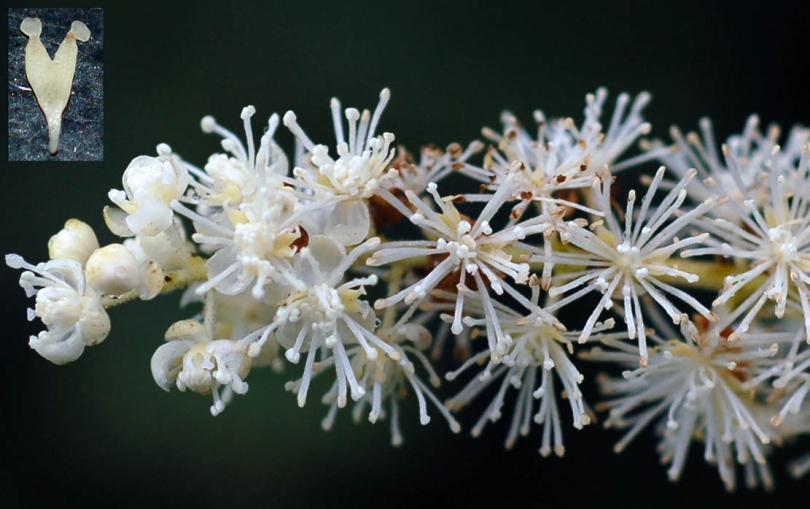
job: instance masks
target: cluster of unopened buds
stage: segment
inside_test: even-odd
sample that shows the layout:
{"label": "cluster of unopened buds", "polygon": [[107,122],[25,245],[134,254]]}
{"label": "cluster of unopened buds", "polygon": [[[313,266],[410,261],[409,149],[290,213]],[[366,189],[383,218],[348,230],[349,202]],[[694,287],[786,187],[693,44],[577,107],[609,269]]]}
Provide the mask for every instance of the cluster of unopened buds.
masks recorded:
{"label": "cluster of unopened buds", "polygon": [[[212,396],[211,414],[220,414],[234,397],[248,392],[247,376],[262,365],[293,374],[286,386],[304,407],[316,375],[333,382],[320,400],[329,407],[322,425],[327,430],[347,404],[355,421],[388,419],[393,445],[401,445],[400,402],[415,397],[422,425],[437,413],[455,433],[462,428],[454,416],[476,399],[492,398],[470,429],[476,437],[486,425],[508,414],[507,447],[537,426],[541,455],[564,455],[563,423],[582,429],[601,415],[605,426],[626,430],[615,449],[622,450],[647,426],[655,429],[670,480],[678,480],[694,444],[715,465],[726,488],[733,491],[740,470],[748,487],[773,485],[767,458],[773,449],[810,430],[810,404],[803,404],[810,387],[810,130],[795,126],[783,141],[776,125],[761,131],[758,118],[750,117],[742,133],[717,144],[709,119],[701,120],[699,132],[685,135],[673,127],[670,142],[647,138],[651,128],[641,115],[650,95],[618,95],[612,115],[603,117],[606,90],[587,96],[583,121],[547,118],[537,110],[530,130],[504,112],[501,129],[483,129],[484,142],[425,148],[416,156],[397,146],[391,133],[376,134],[390,94],[385,88],[373,113],[331,103],[335,145],[315,144],[299,125],[294,112],[271,116],[257,146],[251,124],[254,107],[243,108],[245,141],[207,116],[201,130],[222,137],[222,149],[201,168],[187,162],[162,143],[156,155],[135,157],[123,174],[123,190],[110,190],[111,205],[104,209],[106,224],[123,242],[100,247],[91,227],[73,218],[49,242],[50,261],[33,266],[16,255],[6,255],[7,265],[24,270],[19,282],[37,303],[28,318],[39,318],[48,329],[30,338],[30,347],[55,364],[71,363],[109,334],[108,307],[184,288],[183,305],[201,304],[199,313],[170,325],[150,364],[159,387]],[[597,379],[604,400],[591,407],[582,394],[581,362],[601,362],[607,372]],[[291,158],[274,140],[280,121],[294,134],[296,148]],[[788,465],[796,477],[810,470],[810,454]],[[442,377],[432,365],[439,360],[456,368]],[[450,397],[442,402],[435,392],[444,378]],[[653,175],[638,173],[637,168],[662,164]],[[624,155],[637,145],[639,156]]]}

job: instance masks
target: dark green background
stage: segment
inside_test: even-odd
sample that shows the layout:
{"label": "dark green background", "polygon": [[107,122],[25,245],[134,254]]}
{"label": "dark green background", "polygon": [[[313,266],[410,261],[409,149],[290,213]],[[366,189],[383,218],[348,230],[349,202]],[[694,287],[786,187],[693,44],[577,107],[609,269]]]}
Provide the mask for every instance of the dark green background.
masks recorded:
{"label": "dark green background", "polygon": [[[740,130],[751,111],[785,126],[810,120],[807,79],[807,3],[671,2],[232,2],[135,2],[104,8],[105,162],[11,163],[0,165],[0,252],[17,252],[33,262],[46,260],[46,240],[72,216],[94,225],[102,242],[113,242],[100,217],[109,188],[120,188],[120,177],[129,160],[165,141],[190,161],[201,165],[219,147],[217,138],[199,132],[199,118],[208,113],[238,131],[241,107],[253,103],[262,123],[271,112],[293,109],[313,140],[332,142],[328,99],[338,95],[346,106],[374,107],[380,88],[390,86],[393,97],[380,125],[414,150],[424,143],[469,142],[484,125],[497,126],[499,111],[509,108],[528,121],[537,106],[548,114],[581,117],[585,94],[604,84],[612,92],[650,90],[654,99],[646,114],[661,137],[673,122],[691,130],[701,115],[712,115],[720,138]],[[1,266],[2,320],[0,345],[0,507],[162,507],[324,507],[477,506],[489,501],[547,507],[641,507],[790,505],[792,495],[805,496],[809,481],[795,482],[782,473],[786,453],[775,461],[778,485],[774,495],[742,491],[726,497],[714,468],[706,466],[695,447],[680,485],[667,482],[649,433],[618,457],[610,449],[620,435],[593,426],[577,433],[566,421],[566,456],[562,460],[539,458],[537,430],[508,453],[502,450],[505,422],[476,439],[450,434],[437,414],[430,426],[420,427],[414,407],[404,416],[406,445],[391,449],[386,424],[354,426],[344,414],[329,434],[318,425],[326,410],[315,399],[302,411],[281,386],[301,370],[290,368],[285,378],[263,370],[250,374],[251,390],[215,419],[208,414],[209,400],[190,394],[165,394],[152,381],[148,362],[169,323],[192,312],[177,310],[177,295],[112,310],[113,331],[107,341],[67,367],[54,367],[27,348],[27,337],[40,327],[25,321],[26,298],[17,284],[18,273]],[[292,139],[286,131],[277,137],[289,148]]]}

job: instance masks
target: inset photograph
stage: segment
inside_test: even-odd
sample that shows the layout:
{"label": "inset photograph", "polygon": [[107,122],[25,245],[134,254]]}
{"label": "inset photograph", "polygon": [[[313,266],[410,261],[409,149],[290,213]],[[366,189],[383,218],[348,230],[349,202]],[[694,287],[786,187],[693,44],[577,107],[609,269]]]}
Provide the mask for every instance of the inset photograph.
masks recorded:
{"label": "inset photograph", "polygon": [[9,76],[8,85],[8,161],[103,161],[103,10],[99,8],[10,8],[8,19]]}

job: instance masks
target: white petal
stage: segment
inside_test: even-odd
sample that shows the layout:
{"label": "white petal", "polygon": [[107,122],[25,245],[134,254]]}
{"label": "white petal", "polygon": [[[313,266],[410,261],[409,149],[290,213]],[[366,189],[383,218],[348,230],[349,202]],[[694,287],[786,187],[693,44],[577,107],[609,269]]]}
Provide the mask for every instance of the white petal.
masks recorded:
{"label": "white petal", "polygon": [[326,217],[323,227],[323,233],[331,237],[346,246],[351,246],[363,242],[368,235],[370,227],[370,219],[368,207],[362,199],[340,201]]}
{"label": "white petal", "polygon": [[165,202],[156,199],[140,200],[138,210],[126,218],[126,224],[132,231],[142,235],[151,236],[156,235],[166,230],[171,226],[173,218],[173,213],[171,209]]}
{"label": "white petal", "polygon": [[[207,267],[208,279],[212,280],[224,271],[230,269],[237,261],[234,247],[230,246],[217,252],[207,261]],[[227,276],[216,284],[215,288],[220,292],[227,295],[235,295],[245,290],[254,279],[252,276],[243,279],[241,270],[238,269],[233,271]]]}
{"label": "white petal", "polygon": [[151,367],[152,375],[157,385],[166,391],[170,390],[183,366],[183,357],[193,344],[191,341],[171,341],[160,346],[153,355],[151,361]]}
{"label": "white petal", "polygon": [[126,223],[127,213],[120,209],[121,208],[105,206],[103,210],[103,215],[107,226],[112,232],[114,234],[121,237],[130,237],[135,235]]}
{"label": "white petal", "polygon": [[85,310],[77,326],[81,334],[84,344],[88,346],[93,346],[103,341],[107,336],[111,328],[110,318],[104,308],[96,301],[94,305],[90,305],[86,306]]}
{"label": "white petal", "polygon": [[41,356],[58,365],[63,365],[74,361],[80,357],[85,347],[81,334],[75,328],[70,335],[65,339],[61,341],[48,331],[43,331],[38,336],[31,336],[29,342],[29,346],[38,352]]}

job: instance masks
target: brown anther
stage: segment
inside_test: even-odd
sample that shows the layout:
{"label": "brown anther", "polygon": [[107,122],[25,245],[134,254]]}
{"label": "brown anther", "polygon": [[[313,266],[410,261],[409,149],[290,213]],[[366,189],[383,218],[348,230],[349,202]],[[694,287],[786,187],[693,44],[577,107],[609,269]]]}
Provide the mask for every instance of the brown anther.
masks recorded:
{"label": "brown anther", "polygon": [[404,147],[400,145],[397,151],[397,157],[393,159],[390,166],[395,169],[402,169],[403,166],[411,166],[414,164],[414,160],[411,154],[406,151]]}
{"label": "brown anther", "polygon": [[709,319],[699,314],[695,314],[692,319],[693,322],[697,329],[701,334],[706,333],[710,325]]}
{"label": "brown anther", "polygon": [[468,359],[469,359],[471,355],[470,350],[466,345],[460,344],[456,344],[453,349],[453,354],[454,360],[458,363],[462,363]]}
{"label": "brown anther", "polygon": [[299,237],[289,245],[294,248],[298,251],[308,246],[309,237],[307,231],[301,226],[298,227]]}

